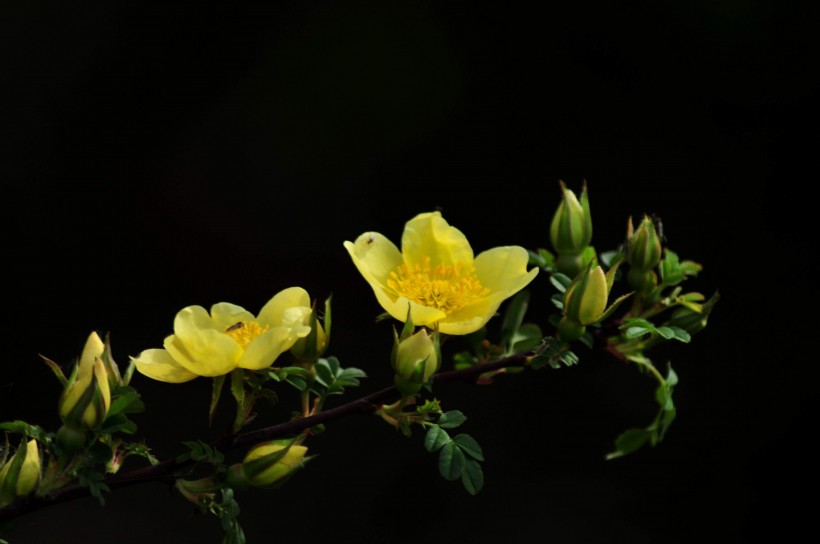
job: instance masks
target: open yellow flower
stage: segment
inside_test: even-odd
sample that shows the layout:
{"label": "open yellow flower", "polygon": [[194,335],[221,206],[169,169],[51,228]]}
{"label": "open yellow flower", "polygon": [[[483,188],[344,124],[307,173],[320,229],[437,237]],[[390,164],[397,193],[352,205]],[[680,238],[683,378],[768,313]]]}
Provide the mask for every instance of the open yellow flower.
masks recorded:
{"label": "open yellow flower", "polygon": [[212,377],[226,374],[237,368],[256,370],[267,368],[283,353],[290,349],[299,338],[307,337],[311,329],[308,324],[311,313],[310,299],[308,293],[300,287],[291,287],[276,294],[261,310],[257,317],[238,305],[223,302],[213,305],[209,314],[202,306],[189,306],[177,313],[174,322],[174,333],[164,340],[164,349],[148,349],[133,359],[139,372],[153,379],[173,383],[186,382],[199,376]]}
{"label": "open yellow flower", "polygon": [[377,232],[368,232],[359,236],[355,242],[345,241],[344,245],[360,272],[373,289],[379,303],[391,316],[401,321],[407,319],[409,303],[411,319],[415,325],[432,326],[437,323],[442,333],[454,335],[468,334],[481,328],[496,312],[502,302],[529,284],[537,274],[537,269],[527,270],[528,252],[521,246],[503,246],[484,251],[474,258],[473,250],[462,232],[448,224],[437,211],[420,214],[406,223],[402,239],[401,251],[387,238]]}

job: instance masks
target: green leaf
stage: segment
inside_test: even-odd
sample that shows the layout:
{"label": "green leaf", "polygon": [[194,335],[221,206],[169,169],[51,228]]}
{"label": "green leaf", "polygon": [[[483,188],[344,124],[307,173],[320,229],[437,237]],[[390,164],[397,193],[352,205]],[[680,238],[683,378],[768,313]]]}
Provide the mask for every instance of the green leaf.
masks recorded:
{"label": "green leaf", "polygon": [[465,468],[465,458],[464,454],[454,441],[448,441],[442,448],[439,455],[439,471],[444,478],[451,481],[460,478]]}
{"label": "green leaf", "polygon": [[106,444],[102,442],[95,442],[88,450],[89,456],[94,462],[103,465],[112,459],[113,455],[113,450]]}
{"label": "green leaf", "polygon": [[108,413],[108,417],[121,413],[139,413],[144,411],[144,405],[140,399],[140,396],[138,392],[132,388],[128,387],[124,387],[119,389],[122,393],[112,399]]}
{"label": "green leaf", "polygon": [[287,376],[286,381],[295,387],[298,391],[305,391],[308,387],[308,383],[302,378]]}
{"label": "green leaf", "polygon": [[454,410],[443,413],[440,417],[437,424],[443,428],[455,428],[459,426],[467,420],[466,416],[462,412],[457,410]]}
{"label": "green leaf", "polygon": [[631,326],[626,329],[624,334],[626,338],[630,339],[639,337],[649,333],[651,330],[644,327],[638,326]]}
{"label": "green leaf", "polygon": [[560,293],[564,293],[569,286],[572,282],[572,279],[565,275],[561,273],[556,272],[556,273],[551,274],[549,279],[552,284]]}
{"label": "green leaf", "polygon": [[527,266],[536,266],[543,269],[550,269],[554,268],[554,254],[543,248],[539,248],[537,252],[530,250],[528,250],[529,261]]}
{"label": "green leaf", "polygon": [[213,385],[209,409],[208,417],[209,428],[212,424],[213,420],[219,399],[220,399],[226,377],[226,375],[221,375],[213,378]]}
{"label": "green leaf", "polygon": [[246,538],[243,530],[238,521],[238,516],[240,512],[240,508],[234,497],[234,491],[230,488],[223,488],[221,492],[221,500],[217,510],[225,536],[224,535],[223,544],[246,544]]}
{"label": "green leaf", "polygon": [[290,376],[295,376],[300,378],[306,381],[313,380],[313,374],[308,370],[302,367],[293,366],[289,366],[279,369],[278,373],[280,378],[285,379]]}
{"label": "green leaf", "polygon": [[511,353],[515,342],[514,339],[518,331],[522,324],[527,311],[530,297],[529,291],[523,289],[513,297],[505,311],[501,329],[501,337],[500,344],[506,353]]}
{"label": "green leaf", "polygon": [[510,353],[517,353],[534,349],[539,345],[543,337],[541,329],[538,325],[531,323],[522,324],[511,339],[511,348]]}
{"label": "green leaf", "polygon": [[653,433],[645,429],[632,428],[622,433],[615,441],[615,451],[606,455],[606,459],[609,460],[624,456],[641,448],[652,437]]}
{"label": "green leaf", "polygon": [[618,250],[608,250],[610,251],[601,252],[599,256],[599,260],[604,268],[609,268],[620,259],[623,257],[623,253]]}
{"label": "green leaf", "polygon": [[483,452],[479,444],[468,434],[459,434],[453,438],[453,440],[464,453],[473,458],[479,461],[484,461]]}
{"label": "green leaf", "polygon": [[104,476],[102,474],[91,467],[86,466],[77,471],[78,483],[83,486],[88,487],[90,494],[97,499],[100,505],[104,505],[105,503],[104,492],[110,492],[110,488],[104,482]]}
{"label": "green leaf", "polygon": [[100,432],[106,434],[112,434],[120,432],[127,434],[135,434],[138,426],[124,414],[120,413],[106,418],[101,427]]}
{"label": "green leaf", "polygon": [[473,459],[466,459],[464,470],[462,474],[462,482],[466,490],[472,495],[476,495],[483,488],[484,482],[484,475],[480,464]]}
{"label": "green leaf", "polygon": [[478,363],[478,359],[474,355],[467,351],[457,353],[453,356],[454,366],[455,370],[460,370],[473,367]]}
{"label": "green leaf", "polygon": [[675,326],[669,326],[668,328],[672,330],[674,334],[674,339],[675,339],[684,343],[688,343],[691,341],[691,337],[690,333],[683,329],[679,327]]}
{"label": "green leaf", "polygon": [[668,327],[663,326],[655,328],[655,332],[659,335],[665,339],[670,339],[675,337],[674,331]]}
{"label": "green leaf", "polygon": [[564,305],[563,304],[563,294],[561,293],[552,294],[551,301],[555,307],[556,306],[559,310],[563,310]]}
{"label": "green leaf", "polygon": [[451,440],[447,432],[438,425],[434,425],[429,428],[425,437],[424,445],[426,450],[431,453],[432,453],[438,450]]}
{"label": "green leaf", "polygon": [[334,381],[334,374],[329,362],[327,359],[320,359],[315,365],[314,367],[317,373],[316,379],[322,386],[329,387]]}

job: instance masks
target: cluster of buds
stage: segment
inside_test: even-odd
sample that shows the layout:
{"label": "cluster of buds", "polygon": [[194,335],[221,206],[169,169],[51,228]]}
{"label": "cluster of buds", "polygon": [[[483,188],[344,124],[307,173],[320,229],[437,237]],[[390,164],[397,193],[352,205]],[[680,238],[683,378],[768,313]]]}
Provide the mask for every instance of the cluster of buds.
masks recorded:
{"label": "cluster of buds", "polygon": [[394,331],[394,343],[391,355],[391,363],[395,372],[394,383],[397,390],[405,397],[417,395],[424,385],[429,384],[433,376],[440,366],[442,360],[438,330],[430,334],[427,329],[422,327],[418,332],[413,332],[415,328],[408,308],[408,314],[401,335]]}
{"label": "cluster of buds", "polygon": [[661,237],[657,231],[653,220],[645,215],[636,230],[633,226],[632,218],[628,218],[627,231],[627,240],[628,244],[627,259],[629,266],[627,281],[636,292],[650,293],[657,285],[658,279],[654,269],[661,262],[662,252]]}
{"label": "cluster of buds", "polygon": [[592,226],[589,201],[585,182],[583,186],[580,199],[560,181],[563,197],[553,217],[550,229],[550,238],[552,245],[558,256],[555,262],[556,268],[559,272],[573,278],[584,268],[584,254],[590,246],[592,235]]}
{"label": "cluster of buds", "polygon": [[232,488],[240,490],[252,487],[263,489],[275,489],[282,485],[296,473],[311,458],[306,458],[307,447],[301,445],[302,437],[295,439],[273,440],[256,445],[248,452],[242,462],[233,465],[228,469],[226,477],[228,483]]}
{"label": "cluster of buds", "polygon": [[15,454],[8,460],[4,456],[0,457],[0,506],[10,503],[19,498],[31,494],[39,485],[41,478],[41,462],[39,449],[36,440],[32,439],[27,442],[23,439]]}
{"label": "cluster of buds", "polygon": [[57,443],[65,452],[76,452],[84,447],[88,431],[99,428],[105,419],[111,406],[111,390],[122,384],[122,378],[118,368],[111,356],[109,344],[103,342],[96,332],[92,332],[89,336],[79,359],[75,364],[69,377],[66,381],[58,405],[58,411],[63,424],[57,433]]}

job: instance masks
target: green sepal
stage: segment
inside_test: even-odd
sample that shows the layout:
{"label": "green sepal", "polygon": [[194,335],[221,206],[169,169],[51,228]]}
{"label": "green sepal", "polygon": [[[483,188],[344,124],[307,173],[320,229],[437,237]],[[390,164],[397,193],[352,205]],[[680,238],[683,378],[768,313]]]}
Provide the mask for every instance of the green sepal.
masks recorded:
{"label": "green sepal", "polygon": [[209,428],[212,424],[216,410],[226,379],[226,375],[225,374],[213,377],[213,384],[208,415],[208,422]]}
{"label": "green sepal", "polygon": [[597,320],[596,323],[600,323],[604,321],[610,317],[624,301],[635,293],[631,292],[620,296],[614,301],[610,305]]}
{"label": "green sepal", "polygon": [[68,382],[68,380],[59,365],[55,362],[40,354],[41,359],[52,371],[57,378],[64,389]]}

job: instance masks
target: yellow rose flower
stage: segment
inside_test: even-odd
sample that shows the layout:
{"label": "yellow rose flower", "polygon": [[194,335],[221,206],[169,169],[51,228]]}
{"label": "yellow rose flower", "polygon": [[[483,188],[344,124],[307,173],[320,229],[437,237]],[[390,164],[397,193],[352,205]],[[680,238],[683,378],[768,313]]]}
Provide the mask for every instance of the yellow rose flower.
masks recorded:
{"label": "yellow rose flower", "polygon": [[527,272],[528,252],[521,246],[503,246],[484,251],[474,258],[473,250],[462,232],[448,224],[438,211],[420,214],[406,223],[402,239],[401,251],[389,240],[377,232],[368,232],[359,236],[354,243],[347,240],[344,244],[359,271],[371,286],[381,306],[393,317],[403,322],[407,317],[409,304],[412,322],[420,326],[432,326],[437,323],[442,334],[465,335],[480,329],[496,312],[502,302],[529,284],[537,274],[537,267]]}
{"label": "yellow rose flower", "polygon": [[263,307],[257,317],[238,305],[223,302],[213,305],[209,314],[202,306],[189,306],[177,313],[174,322],[174,333],[164,340],[164,349],[148,349],[133,359],[139,372],[153,379],[173,383],[186,382],[199,376],[212,377],[226,374],[237,368],[256,370],[267,368],[283,353],[289,350],[299,338],[306,337],[310,333],[309,319],[312,311],[308,293],[303,288],[293,287],[279,292]]}

